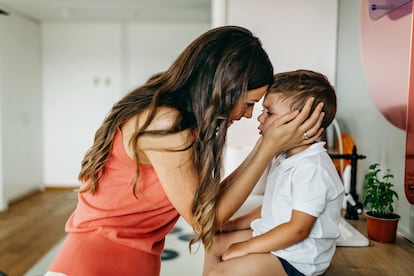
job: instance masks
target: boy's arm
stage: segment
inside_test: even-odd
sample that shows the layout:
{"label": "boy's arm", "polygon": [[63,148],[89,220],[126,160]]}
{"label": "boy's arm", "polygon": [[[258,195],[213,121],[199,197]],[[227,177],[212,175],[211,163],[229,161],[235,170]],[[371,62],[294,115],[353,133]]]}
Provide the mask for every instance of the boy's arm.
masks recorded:
{"label": "boy's arm", "polygon": [[292,213],[291,220],[276,227],[264,234],[242,242],[232,244],[227,251],[223,254],[222,259],[225,261],[236,257],[240,257],[248,254],[257,253],[265,253],[289,247],[307,238],[317,218],[300,211],[293,210]]}

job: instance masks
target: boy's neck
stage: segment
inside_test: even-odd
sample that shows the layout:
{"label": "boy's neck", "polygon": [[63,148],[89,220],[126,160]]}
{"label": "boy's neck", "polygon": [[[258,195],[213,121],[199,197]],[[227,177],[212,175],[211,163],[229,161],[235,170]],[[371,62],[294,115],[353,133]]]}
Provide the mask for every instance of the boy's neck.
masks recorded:
{"label": "boy's neck", "polygon": [[315,143],[310,144],[296,147],[286,152],[286,157],[290,157],[303,151],[310,147],[310,146]]}

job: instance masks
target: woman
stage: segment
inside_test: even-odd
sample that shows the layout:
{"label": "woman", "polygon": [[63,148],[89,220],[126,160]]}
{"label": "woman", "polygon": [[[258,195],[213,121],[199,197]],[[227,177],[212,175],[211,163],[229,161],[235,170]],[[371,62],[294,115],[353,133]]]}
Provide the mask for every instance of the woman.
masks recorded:
{"label": "woman", "polygon": [[[166,234],[171,230],[180,215],[193,227],[196,234],[192,243],[201,240],[206,248],[210,248],[214,234],[220,227],[240,206],[246,198],[268,163],[275,154],[294,146],[313,142],[320,133],[320,108],[307,120],[311,102],[299,113],[294,111],[276,122],[272,131],[261,139],[243,164],[225,180],[221,182],[222,153],[226,140],[227,128],[233,121],[251,117],[254,104],[260,100],[273,80],[273,67],[259,40],[243,27],[226,26],[213,29],[203,34],[188,46],[168,70],[152,77],[145,84],[128,94],[115,105],[96,133],[94,143],[84,157],[79,178],[82,183],[77,207],[66,224],[67,238],[48,271],[72,275],[160,275],[160,259]],[[312,138],[304,140],[302,134],[306,131]]]}

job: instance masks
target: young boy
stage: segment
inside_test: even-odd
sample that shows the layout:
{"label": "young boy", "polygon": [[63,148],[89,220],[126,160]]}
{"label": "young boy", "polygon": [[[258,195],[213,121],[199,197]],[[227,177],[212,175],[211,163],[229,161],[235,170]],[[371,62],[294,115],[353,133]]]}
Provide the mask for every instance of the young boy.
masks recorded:
{"label": "young boy", "polygon": [[[230,221],[225,227],[225,232],[217,235],[212,249],[205,253],[205,259],[203,275],[256,275],[320,275],[327,270],[335,251],[335,241],[340,235],[338,224],[344,191],[342,183],[331,159],[325,149],[324,142],[316,142],[312,144],[294,148],[275,158],[269,170],[263,204],[249,213]],[[320,102],[324,102],[323,111],[325,115],[321,127],[326,128],[334,119],[336,112],[336,96],[333,88],[325,76],[308,69],[276,74],[274,83],[264,98],[262,114],[258,117],[260,134],[264,134],[270,124],[280,116],[295,109],[300,110],[309,97],[315,97],[313,109]],[[306,131],[303,139],[308,139]]]}

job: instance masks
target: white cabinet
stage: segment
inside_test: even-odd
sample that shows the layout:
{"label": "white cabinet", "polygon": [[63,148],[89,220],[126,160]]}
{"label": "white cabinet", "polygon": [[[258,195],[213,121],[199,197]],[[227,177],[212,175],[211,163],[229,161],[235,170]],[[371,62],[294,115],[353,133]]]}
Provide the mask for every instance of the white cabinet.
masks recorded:
{"label": "white cabinet", "polygon": [[0,210],[6,209],[9,202],[35,190],[43,189],[42,169],[42,151],[43,147],[42,134],[41,53],[41,29],[40,24],[10,13],[10,16],[0,16],[0,129]]}
{"label": "white cabinet", "polygon": [[43,24],[43,76],[44,144],[44,178],[46,186],[67,186],[78,185],[77,177],[80,170],[80,165],[85,152],[92,144],[95,132],[114,103],[122,96],[143,82],[153,74],[166,69],[190,41],[210,27],[208,24],[145,24],[132,22],[128,23],[56,23],[50,22]]}
{"label": "white cabinet", "polygon": [[92,143],[95,132],[119,95],[121,88],[122,50],[122,25],[118,23],[72,23],[58,22],[43,24],[43,86],[44,136],[45,146],[44,150],[45,184],[52,186],[63,186],[76,185],[81,162],[85,152]]}

